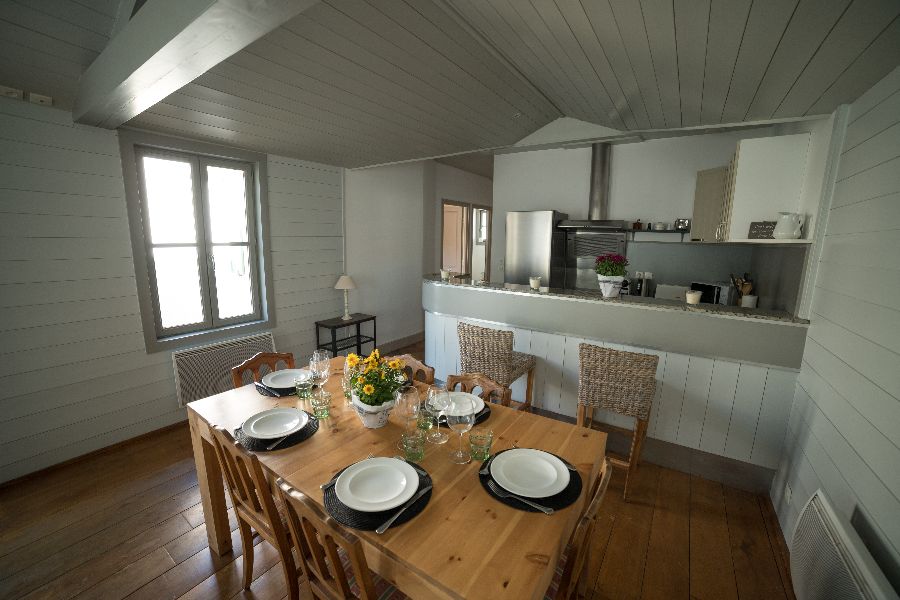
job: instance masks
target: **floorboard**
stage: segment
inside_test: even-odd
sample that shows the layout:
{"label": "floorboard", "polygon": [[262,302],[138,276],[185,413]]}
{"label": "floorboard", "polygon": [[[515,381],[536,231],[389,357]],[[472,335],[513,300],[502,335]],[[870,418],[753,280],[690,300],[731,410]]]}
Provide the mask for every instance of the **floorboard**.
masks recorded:
{"label": "floorboard", "polygon": [[[232,509],[228,509],[234,551],[222,557],[209,552],[187,427],[178,427],[116,447],[115,455],[103,452],[0,488],[0,508],[4,527],[0,535],[0,598],[88,598],[148,600],[255,598],[277,600],[287,595],[277,552],[271,545],[255,537],[254,582],[249,591],[242,590],[242,549]],[[785,546],[767,498],[644,462],[636,472],[632,495],[626,503],[622,497],[625,472],[615,469],[590,543],[588,595],[595,600],[639,598],[731,599],[792,598]],[[420,347],[397,350],[421,356]],[[48,485],[42,494],[41,482],[45,477]]]}

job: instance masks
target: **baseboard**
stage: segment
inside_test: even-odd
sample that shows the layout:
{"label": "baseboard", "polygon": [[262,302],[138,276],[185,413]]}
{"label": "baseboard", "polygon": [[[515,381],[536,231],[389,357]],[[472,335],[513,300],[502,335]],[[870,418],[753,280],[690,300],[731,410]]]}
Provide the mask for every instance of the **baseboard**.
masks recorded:
{"label": "baseboard", "polygon": [[[647,437],[641,455],[641,462],[647,462],[704,478],[753,493],[768,495],[775,474],[774,470],[672,443]],[[631,437],[615,432],[608,432],[607,448],[612,452],[627,456],[630,450]],[[565,422],[576,423],[574,418],[540,409],[534,409],[534,413]]]}
{"label": "baseboard", "polygon": [[386,355],[398,349],[424,341],[424,331],[385,343],[379,344],[379,349],[382,355]]}
{"label": "baseboard", "polygon": [[46,476],[55,471],[100,455],[108,454],[119,450],[124,446],[130,445],[143,439],[161,434],[168,431],[181,428],[188,429],[189,427],[187,418],[185,413],[185,419],[158,429],[153,430],[89,452],[63,461],[21,476],[17,478],[0,483],[0,490],[17,485],[32,479]]}

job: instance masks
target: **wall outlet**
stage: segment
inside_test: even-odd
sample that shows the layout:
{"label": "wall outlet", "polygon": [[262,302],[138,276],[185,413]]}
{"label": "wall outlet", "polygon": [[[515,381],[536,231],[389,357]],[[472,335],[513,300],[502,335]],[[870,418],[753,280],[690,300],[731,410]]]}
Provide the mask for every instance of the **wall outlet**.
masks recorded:
{"label": "wall outlet", "polygon": [[29,102],[36,104],[49,106],[52,105],[52,97],[35,93],[33,92],[28,92],[28,98]]}
{"label": "wall outlet", "polygon": [[0,96],[10,98],[22,100],[24,95],[22,90],[1,85],[0,86]]}
{"label": "wall outlet", "polygon": [[791,504],[792,495],[792,491],[790,485],[786,483],[784,493],[784,502],[787,507]]}

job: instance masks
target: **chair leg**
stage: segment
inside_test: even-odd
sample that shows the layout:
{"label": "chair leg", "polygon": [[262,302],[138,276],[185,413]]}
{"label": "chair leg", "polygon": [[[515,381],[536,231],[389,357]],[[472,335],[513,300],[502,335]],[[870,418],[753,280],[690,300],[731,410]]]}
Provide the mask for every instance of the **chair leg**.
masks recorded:
{"label": "chair leg", "polygon": [[252,578],[254,558],[254,553],[253,536],[251,528],[249,524],[239,518],[238,522],[243,551],[243,589],[249,589],[251,584]]}
{"label": "chair leg", "polygon": [[635,474],[640,460],[640,455],[647,430],[648,424],[648,420],[643,420],[637,419],[630,450],[623,497],[627,502],[629,485]]}
{"label": "chair leg", "polygon": [[530,411],[532,406],[533,393],[534,383],[534,375],[535,369],[533,368],[528,371],[527,378],[525,399],[525,403],[522,408],[522,410]]}
{"label": "chair leg", "polygon": [[282,556],[282,566],[289,593],[288,596],[289,600],[299,600],[300,594],[298,577],[298,573],[294,561],[293,554],[289,547],[287,554]]}
{"label": "chair leg", "polygon": [[585,416],[586,408],[584,404],[579,404],[577,408],[576,425],[580,427],[585,426]]}

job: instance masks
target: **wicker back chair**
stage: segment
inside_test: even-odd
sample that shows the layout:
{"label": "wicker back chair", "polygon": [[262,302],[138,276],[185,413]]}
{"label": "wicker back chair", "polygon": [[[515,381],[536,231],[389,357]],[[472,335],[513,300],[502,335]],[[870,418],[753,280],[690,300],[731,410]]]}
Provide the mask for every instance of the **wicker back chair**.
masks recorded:
{"label": "wicker back chair", "polygon": [[527,373],[527,379],[525,401],[519,408],[523,410],[531,410],[536,362],[535,356],[513,351],[513,332],[497,330],[460,322],[458,328],[461,370],[465,373],[481,373],[503,387],[508,388],[516,380]]}
{"label": "wicker back chair", "polygon": [[430,385],[434,383],[435,373],[435,369],[425,364],[408,353],[403,355],[392,356],[387,358],[389,360],[397,359],[401,360],[404,365],[403,370],[411,382],[417,380]]}
{"label": "wicker back chair", "polygon": [[510,406],[510,388],[501,386],[484,375],[479,373],[468,373],[459,375],[448,375],[446,385],[448,391],[454,391],[458,386],[461,391],[473,394],[475,390],[480,389],[479,397],[486,402],[500,403],[504,406]]}
{"label": "wicker back chair", "polygon": [[624,496],[627,500],[629,482],[639,463],[641,450],[646,436],[652,404],[656,389],[656,373],[659,356],[613,350],[583,343],[579,347],[580,364],[577,424],[589,427],[593,424],[593,414],[595,407],[636,419],[634,431],[608,426],[607,428],[629,434],[633,438],[628,458],[611,456],[612,463],[627,468]]}
{"label": "wicker back chair", "polygon": [[238,388],[243,386],[243,376],[246,371],[251,371],[253,380],[257,382],[262,378],[262,366],[268,367],[269,371],[275,371],[279,362],[283,362],[288,369],[295,369],[295,361],[292,353],[277,353],[259,352],[252,357],[231,369],[234,387]]}
{"label": "wicker back chair", "polygon": [[254,529],[279,552],[290,600],[299,599],[299,587],[296,568],[286,527],[277,506],[265,474],[257,456],[249,452],[224,428],[216,426],[212,428],[213,443],[218,461],[231,497],[243,548],[243,589],[249,589],[252,581],[254,550],[252,531]]}

